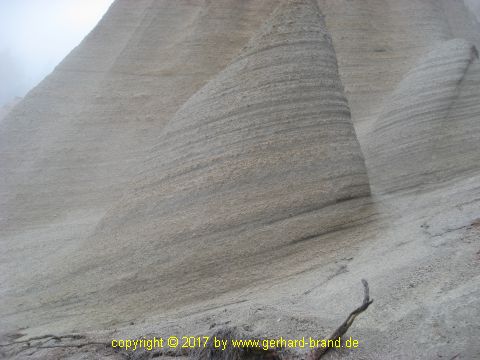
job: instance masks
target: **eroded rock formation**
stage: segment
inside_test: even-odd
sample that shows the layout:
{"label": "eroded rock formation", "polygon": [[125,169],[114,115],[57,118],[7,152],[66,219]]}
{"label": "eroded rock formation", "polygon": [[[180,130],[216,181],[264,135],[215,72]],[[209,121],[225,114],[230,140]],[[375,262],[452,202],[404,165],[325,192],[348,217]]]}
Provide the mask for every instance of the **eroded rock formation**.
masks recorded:
{"label": "eroded rock formation", "polygon": [[[330,333],[352,306],[360,277],[368,278],[375,303],[351,329],[362,343],[358,349],[333,353],[347,358],[475,358],[479,354],[477,318],[480,314],[478,257],[480,224],[480,68],[478,57],[480,26],[474,14],[459,0],[274,0],[224,1],[117,0],[88,37],[0,122],[0,336],[1,344],[23,341],[0,349],[7,357],[58,358],[92,355],[99,347],[42,348],[25,340],[35,335],[67,334],[53,345],[75,339],[108,340],[152,335],[205,335],[223,323],[271,337],[321,336]],[[103,356],[115,358],[122,355],[102,346]]]}

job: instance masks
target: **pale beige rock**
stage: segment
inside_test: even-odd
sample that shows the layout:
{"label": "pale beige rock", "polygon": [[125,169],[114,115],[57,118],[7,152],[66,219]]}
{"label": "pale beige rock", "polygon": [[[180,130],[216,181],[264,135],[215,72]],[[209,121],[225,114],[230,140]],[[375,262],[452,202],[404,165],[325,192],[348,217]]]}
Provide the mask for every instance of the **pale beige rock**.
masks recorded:
{"label": "pale beige rock", "polygon": [[387,100],[379,117],[375,123],[364,148],[368,157],[371,181],[376,191],[385,192],[406,188],[416,187],[434,182],[445,181],[466,172],[478,171],[480,156],[478,141],[480,134],[480,102],[480,79],[478,73],[479,63],[476,47],[463,40],[451,40],[441,44],[417,64],[405,77]]}
{"label": "pale beige rock", "polygon": [[[360,340],[359,349],[332,351],[328,357],[358,359],[442,359],[479,357],[480,260],[479,67],[474,48],[480,36],[479,27],[461,0],[318,0],[320,11],[308,0],[191,1],[183,0],[117,0],[93,32],[38,86],[27,95],[0,124],[0,343],[47,334],[81,333],[96,341],[147,336],[205,335],[226,324],[241,327],[246,333],[274,337],[327,336],[362,299],[361,277],[368,278],[375,303],[357,319],[347,335]],[[0,349],[0,356],[37,359],[122,358],[121,354],[101,346],[38,349],[33,342],[27,351],[19,345]],[[69,339],[46,344],[69,345]]]}
{"label": "pale beige rock", "polygon": [[[211,299],[219,294],[261,281],[274,281],[285,274],[273,265],[302,243],[330,232],[368,222],[373,212],[368,206],[370,193],[366,170],[337,71],[334,52],[316,6],[311,1],[292,1],[279,8],[233,62],[184,104],[166,126],[157,146],[150,151],[140,180],[130,186],[135,190],[112,209],[102,221],[84,251],[78,252],[80,267],[89,273],[78,275],[78,281],[101,276],[106,270],[113,275],[120,271],[125,274],[116,286],[132,294],[150,284],[157,284],[153,290],[158,308],[165,311],[201,299]],[[305,251],[302,255],[306,260],[316,255],[314,251]],[[125,264],[117,261],[128,253],[131,260]],[[107,295],[113,302],[117,294],[109,291]],[[103,265],[94,271],[97,264]]]}
{"label": "pale beige rock", "polygon": [[371,124],[378,116],[386,97],[395,89],[406,74],[415,65],[419,58],[427,54],[437,43],[454,38],[462,38],[480,47],[480,26],[461,0],[318,0],[328,28],[334,42],[341,77],[352,112],[352,116],[360,141],[363,147],[363,135],[370,131]]}

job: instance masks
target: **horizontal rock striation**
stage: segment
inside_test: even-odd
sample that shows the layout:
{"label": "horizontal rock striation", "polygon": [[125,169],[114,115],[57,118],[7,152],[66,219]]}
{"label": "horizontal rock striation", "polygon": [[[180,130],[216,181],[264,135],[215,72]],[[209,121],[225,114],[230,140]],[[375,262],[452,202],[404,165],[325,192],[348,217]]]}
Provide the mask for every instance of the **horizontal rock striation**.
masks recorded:
{"label": "horizontal rock striation", "polygon": [[[2,243],[0,258],[2,288],[0,313],[3,318],[30,318],[33,323],[53,321],[48,311],[37,311],[38,307],[49,308],[59,297],[51,284],[58,284],[64,292],[64,280],[72,262],[85,246],[85,242],[105,214],[130,188],[131,180],[139,173],[151,147],[157,143],[164,126],[183,103],[229,63],[254,34],[279,3],[275,0],[249,1],[228,0],[222,1],[116,0],[94,30],[56,67],[54,71],[24,98],[0,123],[0,236]],[[75,308],[74,313],[82,313],[83,304],[75,301],[71,294],[86,294],[92,284],[82,283],[70,291],[62,305]]]}
{"label": "horizontal rock striation", "polygon": [[272,338],[328,335],[350,310],[360,276],[372,285],[373,311],[355,323],[355,337],[368,345],[338,354],[347,358],[478,358],[479,268],[478,257],[480,187],[480,67],[475,47],[480,43],[480,26],[462,0],[116,0],[102,20],[78,47],[0,121],[0,358],[18,352],[17,358],[90,358],[100,346],[106,357],[124,356],[98,343],[98,347],[79,346],[77,341],[109,342],[113,337],[136,339],[145,335],[209,335],[222,324],[238,325]]}
{"label": "horizontal rock striation", "polygon": [[382,108],[383,103],[420,58],[433,49],[437,44],[450,39],[462,38],[480,47],[480,26],[461,0],[318,0],[322,12],[333,41],[338,60],[339,72],[352,113],[352,118],[362,147],[367,141],[364,136],[369,132],[373,121],[377,118]]}
{"label": "horizontal rock striation", "polygon": [[476,48],[466,41],[457,39],[444,42],[431,52],[410,71],[385,103],[384,108],[373,128],[365,148],[372,185],[375,191],[386,192],[443,181],[462,173],[478,169],[480,158],[480,147],[478,140],[480,133],[480,100],[478,66],[478,54]]}
{"label": "horizontal rock striation", "polygon": [[[145,164],[141,179],[133,185],[136,190],[108,213],[92,239],[91,254],[102,254],[94,263],[110,264],[115,269],[115,260],[127,252],[131,260],[124,269],[136,280],[129,290],[137,292],[137,286],[154,282],[159,285],[157,303],[175,307],[185,301],[211,296],[263,279],[275,279],[276,275],[265,265],[275,262],[290,248],[304,242],[304,253],[321,235],[366,222],[371,214],[369,185],[363,158],[351,121],[349,110],[338,75],[335,54],[316,4],[310,0],[287,1],[278,9],[232,63],[186,102],[168,123]],[[150,250],[148,258],[141,258],[146,248]],[[107,254],[102,248],[112,249]]]}
{"label": "horizontal rock striation", "polygon": [[213,76],[225,67],[247,42],[276,5],[276,1],[239,2],[235,0],[217,2],[154,0],[119,0],[114,3],[100,23],[77,48],[73,50],[39,86],[32,90],[2,122],[0,130],[0,155],[2,159],[0,170],[0,229],[15,232],[29,229],[50,229],[52,223],[64,222],[65,218],[96,214],[100,217],[118,198],[132,177],[138,173],[137,163],[143,160],[147,150],[156,143],[164,125],[185,101]]}

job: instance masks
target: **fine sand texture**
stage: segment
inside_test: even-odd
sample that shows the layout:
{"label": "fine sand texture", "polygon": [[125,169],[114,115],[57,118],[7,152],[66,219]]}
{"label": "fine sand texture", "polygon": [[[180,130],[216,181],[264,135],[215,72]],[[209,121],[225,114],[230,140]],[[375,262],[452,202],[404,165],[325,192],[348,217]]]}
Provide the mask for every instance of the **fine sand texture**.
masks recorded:
{"label": "fine sand texture", "polygon": [[[374,303],[355,320],[347,335],[359,340],[359,348],[330,350],[325,359],[474,359],[480,357],[480,79],[478,9],[472,1],[448,0],[191,0],[116,0],[94,30],[35,88],[0,120],[0,357],[20,359],[145,359],[158,355],[151,352],[126,353],[102,344],[121,338],[209,335],[226,325],[236,327],[247,336],[298,338],[328,336],[362,300],[361,278],[367,278]],[[297,349],[301,359],[308,349]]]}

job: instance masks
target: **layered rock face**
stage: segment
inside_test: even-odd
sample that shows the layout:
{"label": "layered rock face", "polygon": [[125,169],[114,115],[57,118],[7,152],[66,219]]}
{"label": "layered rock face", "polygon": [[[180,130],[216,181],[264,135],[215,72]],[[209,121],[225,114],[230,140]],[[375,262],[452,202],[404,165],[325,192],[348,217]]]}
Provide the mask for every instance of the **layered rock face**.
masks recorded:
{"label": "layered rock face", "polygon": [[[351,121],[348,107],[338,75],[334,51],[316,5],[310,1],[290,1],[278,8],[232,63],[187,101],[166,125],[157,145],[150,151],[140,179],[131,186],[136,189],[109,212],[93,236],[89,248],[96,263],[110,263],[113,269],[117,258],[127,251],[133,260],[124,269],[132,276],[122,281],[137,284],[130,289],[137,292],[137,286],[154,282],[160,285],[156,302],[177,305],[188,298],[196,299],[217,294],[264,279],[274,280],[277,276],[265,265],[277,262],[291,246],[317,238],[323,234],[360,224],[373,212],[369,208],[369,185],[363,158]],[[146,248],[150,256],[142,259]],[[137,261],[143,262],[141,271]]]}
{"label": "layered rock face", "polygon": [[[85,239],[92,233],[105,214],[130,188],[128,184],[142,171],[141,167],[151,148],[156,144],[165,124],[184,102],[227,65],[249,40],[277,5],[276,1],[240,2],[236,1],[208,2],[143,0],[139,1],[119,0],[114,3],[99,24],[82,43],[2,121],[0,132],[0,228],[3,250],[1,256],[4,303],[17,308],[20,303],[32,309],[38,306],[38,296],[31,298],[28,293],[46,288],[46,283],[63,277],[77,251],[83,248]],[[43,298],[46,304],[59,298],[51,289]]]}
{"label": "layered rock face", "polygon": [[[353,306],[352,290],[366,276],[376,299],[371,314],[354,329],[366,345],[353,352],[342,352],[348,358],[452,358],[458,353],[474,359],[478,352],[479,274],[477,262],[480,215],[480,69],[477,47],[480,42],[480,24],[461,0],[221,0],[117,0],[89,36],[0,122],[0,344],[30,336],[103,330],[107,342],[115,337],[140,338],[148,331],[168,336],[180,328],[178,335],[206,335],[218,324],[234,324],[270,335],[294,338],[327,335]],[[25,355],[15,344],[9,354]],[[37,358],[54,358],[51,353],[41,353]]]}
{"label": "layered rock face", "polygon": [[[125,306],[145,288],[150,288],[160,308],[166,310],[200,299],[204,299],[266,279],[272,280],[295,269],[268,265],[319,236],[370,221],[373,209],[369,204],[369,186],[363,157],[352,125],[349,109],[338,74],[335,52],[316,3],[308,0],[284,2],[212,2],[206,3],[145,1],[135,6],[125,0],[116,2],[94,32],[42,83],[27,96],[22,105],[4,122],[2,221],[7,253],[16,253],[16,244],[37,239],[21,256],[39,258],[38,264],[26,267],[22,275],[10,272],[9,280],[25,281],[24,291],[9,299],[14,307],[19,298],[32,305],[28,293],[34,289],[46,300],[78,298],[73,304],[67,299],[63,306],[74,309],[80,304],[98,304],[99,298]],[[295,256],[307,260],[318,255],[306,247]],[[19,261],[7,254],[7,264]],[[135,315],[140,315],[146,307],[139,307]],[[36,254],[47,251],[41,260]],[[215,74],[203,88],[199,86]],[[89,292],[78,291],[87,285]],[[27,127],[31,137],[24,137]]]}
{"label": "layered rock face", "polygon": [[378,116],[386,97],[394,90],[405,75],[415,65],[418,60],[439,43],[454,38],[461,38],[477,46],[480,46],[480,35],[475,16],[467,11],[463,1],[453,0],[362,0],[319,0],[320,7],[326,18],[326,22],[333,39],[339,65],[341,77],[361,142],[364,134],[368,131],[372,121]]}
{"label": "layered rock face", "polygon": [[384,104],[384,108],[377,120],[365,146],[370,162],[370,175],[375,188],[382,192],[415,187],[426,184],[444,181],[468,171],[477,171],[480,160],[478,141],[480,134],[480,107],[479,100],[478,54],[475,47],[463,39],[444,42],[428,54],[408,73]]}
{"label": "layered rock face", "polygon": [[145,158],[145,152],[156,143],[164,125],[180,106],[213,76],[224,68],[253,35],[264,19],[277,6],[275,1],[251,2],[226,1],[208,3],[185,1],[162,1],[142,0],[137,2],[125,1],[115,2],[98,26],[87,37],[42,83],[29,93],[20,106],[3,121],[0,136],[0,151],[2,155],[0,228],[12,230],[49,227],[61,218],[63,223],[68,216],[79,217],[95,215],[96,222],[126,188],[126,183],[141,170],[135,165]]}

